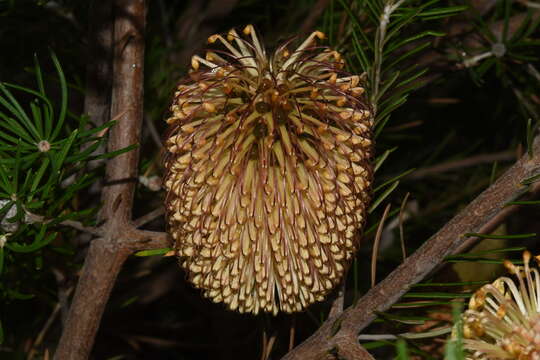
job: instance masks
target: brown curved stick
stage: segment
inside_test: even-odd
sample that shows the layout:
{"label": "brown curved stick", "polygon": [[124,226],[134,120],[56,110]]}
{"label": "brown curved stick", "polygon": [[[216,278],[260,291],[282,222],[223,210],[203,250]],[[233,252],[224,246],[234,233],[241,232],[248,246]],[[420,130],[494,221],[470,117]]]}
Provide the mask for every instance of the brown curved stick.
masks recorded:
{"label": "brown curved stick", "polygon": [[[104,236],[92,242],[83,267],[65,326],[55,356],[59,360],[71,360],[88,359],[103,312],[118,273],[130,250],[120,238],[131,228],[131,212],[137,175],[139,154],[137,149],[109,160],[106,169],[106,183],[103,190],[103,207],[99,216],[104,223],[101,228]],[[121,114],[118,118],[118,123],[111,129],[108,144],[109,152],[121,149],[133,144],[138,144],[143,112],[143,77],[145,4],[145,0],[115,0],[113,11],[115,17],[113,49],[113,73],[111,117]]]}

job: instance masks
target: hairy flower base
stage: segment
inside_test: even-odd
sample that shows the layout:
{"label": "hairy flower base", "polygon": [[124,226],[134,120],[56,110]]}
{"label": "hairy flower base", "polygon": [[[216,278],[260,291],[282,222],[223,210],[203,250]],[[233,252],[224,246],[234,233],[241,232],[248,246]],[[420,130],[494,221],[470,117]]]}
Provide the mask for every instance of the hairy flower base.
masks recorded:
{"label": "hairy flower base", "polygon": [[491,284],[486,285],[474,294],[469,303],[469,308],[462,316],[463,320],[464,348],[472,353],[467,359],[486,359],[493,360],[506,359],[529,360],[540,360],[540,279],[538,269],[528,267],[532,256],[528,251],[523,254],[524,266],[516,266],[506,260],[505,265],[518,279],[518,283],[507,277],[501,277]]}
{"label": "hairy flower base", "polygon": [[166,146],[168,151],[166,180],[169,230],[175,240],[177,254],[192,283],[213,301],[226,303],[230,309],[246,312],[298,312],[315,301],[320,301],[339,282],[357,247],[359,229],[364,221],[372,172],[370,162],[372,155],[371,132],[373,121],[369,108],[361,99],[364,89],[359,86],[360,77],[342,74],[343,61],[337,52],[316,46],[315,40],[324,36],[317,31],[291,53],[286,44],[278,48],[272,57],[268,58],[251,25],[244,29],[247,41],[231,30],[225,38],[220,35],[210,36],[209,43],[220,42],[227,51],[209,51],[204,59],[194,55],[192,62],[193,70],[186,81],[178,87],[171,109],[170,131]]}

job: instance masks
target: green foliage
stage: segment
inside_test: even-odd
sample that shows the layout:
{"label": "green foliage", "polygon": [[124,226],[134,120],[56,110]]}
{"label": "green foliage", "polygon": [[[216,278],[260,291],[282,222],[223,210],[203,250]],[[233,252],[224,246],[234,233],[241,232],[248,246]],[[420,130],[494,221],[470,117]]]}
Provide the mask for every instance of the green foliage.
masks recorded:
{"label": "green foliage", "polygon": [[[433,38],[445,36],[444,33],[429,28],[429,22],[444,19],[457,14],[466,9],[466,6],[444,6],[440,0],[424,1],[412,1],[356,0],[348,2],[340,0],[336,1],[346,14],[350,22],[349,31],[346,36],[340,38],[337,44],[347,55],[349,66],[352,72],[365,74],[367,93],[375,115],[375,137],[378,137],[389,122],[391,114],[406,102],[409,95],[423,85],[420,77],[426,74],[428,69],[417,64],[415,60],[430,46]],[[376,185],[373,191],[374,197],[369,213],[373,213],[397,189],[401,179],[415,170],[411,168]],[[334,4],[326,16],[327,31],[331,40],[334,40],[338,27],[333,20],[338,9]],[[377,171],[396,147],[391,147],[375,160],[375,171]],[[396,216],[399,211],[394,211],[391,215]],[[373,227],[367,231],[374,231]],[[375,218],[372,222],[378,222]]]}
{"label": "green foliage", "polygon": [[90,161],[111,157],[132,149],[128,148],[115,152],[97,155],[96,151],[106,140],[105,133],[113,125],[114,121],[98,126],[91,124],[87,116],[76,116],[68,110],[68,86],[63,70],[55,54],[51,53],[52,62],[57,74],[61,100],[57,104],[48,96],[41,67],[36,58],[34,70],[36,87],[30,88],[4,82],[0,83],[0,296],[2,302],[32,299],[34,294],[24,293],[25,289],[31,290],[30,282],[25,284],[19,272],[28,265],[38,271],[27,275],[38,280],[43,264],[43,251],[50,243],[56,243],[52,250],[58,253],[72,254],[72,245],[62,240],[63,229],[59,227],[65,220],[76,220],[87,221],[96,209],[79,207],[76,200],[79,192],[95,182],[99,174],[99,169],[87,167]]}
{"label": "green foliage", "polygon": [[396,342],[397,356],[397,360],[408,360],[409,358],[409,354],[406,343],[404,340],[401,339]]}
{"label": "green foliage", "polygon": [[172,250],[171,248],[162,248],[164,249],[146,250],[140,251],[135,253],[134,255],[137,256],[143,257],[150,256],[163,255]]}
{"label": "green foliage", "polygon": [[[372,104],[376,113],[376,134],[380,134],[384,127],[388,123],[391,113],[405,103],[409,94],[423,84],[416,80],[428,71],[411,61],[413,57],[417,56],[431,44],[432,38],[444,36],[444,32],[426,29],[424,23],[431,20],[438,20],[457,14],[466,9],[466,6],[442,6],[440,0],[424,1],[389,1],[379,0],[375,1],[357,0],[348,4],[343,0],[338,0],[352,20],[351,31],[352,54],[350,56],[354,71],[367,74],[367,90]],[[414,26],[418,27],[407,35],[407,30]],[[416,26],[420,20],[422,26]]]}
{"label": "green foliage", "polygon": [[535,14],[534,7],[529,7],[525,13],[521,8],[514,6],[510,0],[497,1],[495,9],[490,17],[486,18],[476,13],[473,19],[481,36],[474,46],[460,46],[460,52],[471,57],[461,59],[468,69],[473,80],[478,84],[483,84],[486,74],[493,70],[499,78],[503,86],[509,88],[515,97],[521,114],[526,123],[526,141],[528,153],[532,155],[532,145],[533,133],[537,130],[540,119],[540,114],[535,103],[526,94],[537,94],[540,90],[540,74],[534,64],[538,62],[540,50],[540,40],[535,36],[540,24],[540,19]]}
{"label": "green foliage", "polygon": [[[376,112],[376,134],[378,141],[378,156],[375,160],[376,182],[368,229],[364,232],[364,238],[371,238],[380,224],[382,204],[395,203],[402,200],[401,186],[408,186],[407,175],[415,173],[412,159],[400,157],[399,140],[395,143],[386,130],[399,108],[405,105],[413,92],[421,90],[425,79],[431,76],[429,67],[421,65],[421,61],[435,41],[440,48],[446,42],[450,48],[447,53],[459,54],[455,59],[459,68],[465,70],[478,87],[483,86],[485,78],[492,77],[515,95],[516,104],[521,108],[521,119],[527,120],[525,139],[528,153],[532,155],[532,140],[537,131],[537,105],[530,94],[537,94],[540,78],[534,76],[538,41],[538,17],[533,16],[533,8],[528,9],[523,17],[523,7],[513,6],[510,1],[499,1],[494,11],[490,12],[489,18],[465,4],[436,1],[405,1],[336,0],[324,18],[330,38],[347,54],[352,73],[364,72],[368,87],[367,91]],[[461,299],[467,301],[476,287],[488,282],[483,278],[461,281],[435,281],[435,277],[412,287],[390,311],[380,313],[372,328],[384,328],[389,333],[381,335],[365,335],[365,339],[379,339],[361,343],[368,349],[382,349],[392,346],[398,359],[406,359],[412,353],[424,359],[440,358],[423,350],[434,337],[446,336],[452,325],[446,320],[435,320],[426,314],[433,313],[440,316],[453,310],[453,323],[460,324]],[[519,242],[537,237],[535,232],[524,231],[520,233],[466,234],[466,236],[500,240],[500,248],[452,256],[447,259],[447,264],[472,264],[478,265],[501,264],[507,256],[525,249]],[[484,47],[470,41],[457,42],[447,35],[440,20],[465,12],[474,14],[474,22],[466,36],[474,38],[477,30]],[[453,340],[447,342],[445,360],[464,359],[461,341],[461,328],[456,324]],[[448,145],[454,141],[456,133],[449,133],[431,148],[426,165],[443,155]],[[361,288],[358,284],[361,271],[360,264],[357,260],[353,265],[353,298],[357,300]],[[377,267],[384,267],[384,260],[399,264],[397,250],[389,250]],[[399,220],[401,212],[395,205],[386,220],[386,224]],[[493,182],[499,170],[495,162],[487,176]],[[387,173],[394,165],[392,159],[397,156],[403,164],[397,170]],[[537,205],[538,201],[523,201],[517,200],[507,205]],[[341,8],[350,22],[348,27],[342,27],[343,16]],[[501,34],[492,34],[497,24],[501,24]],[[499,55],[497,45],[503,43],[505,52]],[[537,180],[536,175],[523,184],[528,186]],[[425,211],[426,223],[435,217]],[[404,329],[416,326],[412,336]],[[437,203],[437,199],[429,199],[428,204]],[[446,194],[441,197],[446,201],[451,195]],[[489,56],[479,57],[483,52],[488,52]],[[515,17],[522,16],[518,23]],[[513,246],[505,245],[509,240]],[[524,188],[524,196],[529,188]],[[444,271],[449,272],[447,265]]]}
{"label": "green foliage", "polygon": [[[428,69],[417,64],[416,59],[426,51],[435,37],[444,37],[444,33],[430,28],[430,22],[439,21],[459,13],[467,8],[466,6],[444,6],[441,1],[411,1],[357,0],[349,1],[339,0],[334,2],[325,16],[326,31],[330,39],[346,55],[351,72],[363,74],[368,97],[375,113],[375,137],[380,137],[392,114],[407,101],[408,96],[424,84],[419,78],[427,73]],[[369,212],[372,216],[368,222],[372,224],[365,232],[365,236],[374,232],[380,224],[380,206],[391,199],[402,179],[414,171],[414,167],[379,182],[379,169],[398,147],[392,146],[375,159],[376,184],[373,191],[373,199]],[[348,30],[344,31],[334,19],[343,10],[349,22]],[[390,221],[401,213],[399,208],[390,212],[387,221]],[[356,262],[353,266],[357,273]]]}
{"label": "green foliage", "polygon": [[449,340],[446,345],[445,352],[445,360],[464,360],[463,343],[463,329],[461,316],[463,309],[462,303],[457,302],[453,304],[452,310],[453,322],[454,323],[452,336]]}

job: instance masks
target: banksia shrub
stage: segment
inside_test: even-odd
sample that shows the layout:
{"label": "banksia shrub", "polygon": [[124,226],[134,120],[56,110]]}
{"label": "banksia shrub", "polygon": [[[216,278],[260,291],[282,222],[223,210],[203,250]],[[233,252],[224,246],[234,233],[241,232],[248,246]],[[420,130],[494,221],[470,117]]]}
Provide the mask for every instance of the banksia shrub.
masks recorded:
{"label": "banksia shrub", "polygon": [[[463,324],[464,348],[469,351],[468,359],[498,359],[535,360],[540,359],[540,278],[538,269],[530,267],[531,254],[526,251],[523,256],[525,266],[517,266],[505,260],[505,265],[517,279],[517,281],[507,277],[501,277],[491,284],[486,285],[476,292],[470,300],[468,308],[463,315]],[[540,260],[540,256],[535,259]]]}
{"label": "banksia shrub", "polygon": [[167,121],[170,125],[166,146],[167,153],[165,185],[168,191],[166,204],[169,227],[181,265],[187,271],[190,281],[214,302],[224,302],[231,309],[255,314],[260,312],[297,312],[316,301],[320,301],[338,284],[358,246],[359,231],[365,220],[372,174],[372,134],[373,118],[364,97],[360,76],[343,73],[344,61],[339,53],[317,45],[315,40],[325,38],[321,32],[313,32],[296,50],[289,50],[290,42],[279,47],[269,58],[250,24],[244,29],[242,37],[233,29],[226,36],[212,35],[208,42],[223,46],[221,50],[208,51],[205,58],[194,56],[189,76],[179,85],[171,107],[172,114]]}

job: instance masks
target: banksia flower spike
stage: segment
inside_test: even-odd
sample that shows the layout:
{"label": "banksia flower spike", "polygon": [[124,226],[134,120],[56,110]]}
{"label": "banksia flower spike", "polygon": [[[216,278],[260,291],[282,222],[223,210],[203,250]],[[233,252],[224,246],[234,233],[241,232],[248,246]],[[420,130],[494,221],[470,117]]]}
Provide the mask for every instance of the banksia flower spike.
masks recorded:
{"label": "banksia flower spike", "polygon": [[295,312],[324,297],[340,280],[357,248],[359,231],[365,219],[371,181],[372,134],[373,118],[363,96],[360,77],[342,72],[344,61],[338,52],[317,46],[316,41],[325,37],[321,32],[314,32],[295,50],[288,50],[289,42],[279,47],[269,58],[252,26],[248,25],[241,36],[233,29],[226,36],[212,35],[207,41],[222,46],[225,50],[208,51],[205,58],[194,55],[190,75],[178,88],[171,107],[172,114],[167,121],[170,125],[166,146],[167,153],[165,185],[168,191],[166,204],[169,227],[181,265],[188,272],[189,280],[214,302],[224,302],[231,309],[255,314],[259,312]]}
{"label": "banksia flower spike", "polygon": [[[463,315],[463,325],[464,347],[470,354],[467,359],[497,360],[502,359],[531,360],[540,360],[540,276],[537,268],[530,268],[531,254],[527,251],[523,254],[524,266],[517,266],[508,261],[504,263],[508,270],[516,277],[517,281],[507,277],[501,277],[491,284],[485,285],[471,297],[468,308]],[[536,257],[538,262],[540,257]]]}

